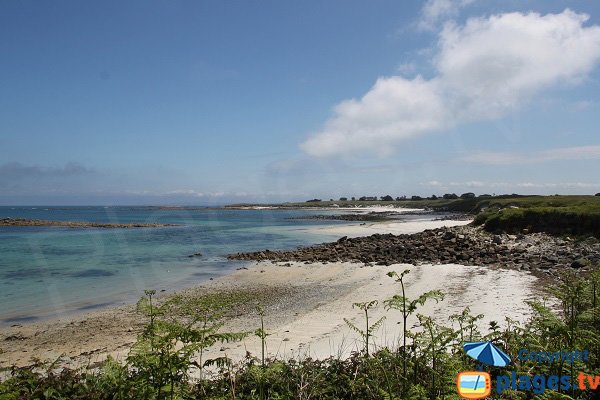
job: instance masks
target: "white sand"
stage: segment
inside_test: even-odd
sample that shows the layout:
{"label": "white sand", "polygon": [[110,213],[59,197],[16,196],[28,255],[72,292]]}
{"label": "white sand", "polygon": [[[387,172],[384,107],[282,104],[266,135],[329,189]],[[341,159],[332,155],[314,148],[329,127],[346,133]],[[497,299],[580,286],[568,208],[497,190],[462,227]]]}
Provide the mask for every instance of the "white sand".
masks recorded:
{"label": "white sand", "polygon": [[[378,205],[372,205],[374,206],[356,207],[341,207],[333,208],[337,211],[351,211],[361,213],[373,213],[371,212],[380,213],[387,212],[404,213],[422,211],[425,209],[413,208],[407,208],[390,206]],[[332,210],[329,207],[328,210]]]}
{"label": "white sand", "polygon": [[346,225],[320,227],[310,228],[312,232],[316,233],[351,237],[366,236],[371,235],[376,233],[385,234],[391,233],[396,235],[403,234],[411,234],[423,231],[429,229],[435,229],[443,227],[461,226],[469,223],[473,220],[431,220],[429,216],[420,219],[398,222],[382,222]]}
{"label": "white sand", "polygon": [[[387,319],[376,335],[374,347],[385,346],[395,348],[402,336],[401,313],[394,311],[384,312],[383,301],[400,292],[400,286],[385,274],[392,270],[399,272],[411,269],[405,280],[408,298],[414,298],[429,290],[439,289],[446,293],[446,299],[438,303],[432,301],[418,309],[418,313],[434,317],[439,324],[451,325],[450,315],[460,313],[469,305],[473,314],[484,314],[485,318],[480,323],[481,330],[485,332],[490,321],[494,320],[504,326],[506,317],[522,322],[529,316],[529,309],[524,301],[533,298],[532,288],[536,280],[533,276],[516,271],[456,265],[428,265],[416,266],[401,264],[390,266],[363,267],[362,264],[350,263],[311,264],[291,263],[291,267],[266,263],[260,263],[241,273],[237,273],[236,281],[243,284],[247,281],[262,285],[277,285],[292,281],[297,285],[339,287],[337,294],[323,296],[323,300],[288,321],[280,322],[277,315],[266,315],[266,329],[270,335],[267,339],[268,355],[279,358],[306,356],[321,358],[331,356],[345,357],[352,351],[362,348],[361,338],[346,325],[343,318],[347,318],[364,330],[364,312],[352,307],[352,303],[378,300],[381,305],[372,311],[370,318],[372,322],[385,315]],[[260,355],[260,340],[253,336],[238,343],[212,349],[215,353],[224,353],[236,360],[243,358],[247,350],[254,355]],[[416,315],[409,319],[409,327],[414,327],[417,323]],[[259,323],[257,319],[254,326],[249,328],[256,329]]]}

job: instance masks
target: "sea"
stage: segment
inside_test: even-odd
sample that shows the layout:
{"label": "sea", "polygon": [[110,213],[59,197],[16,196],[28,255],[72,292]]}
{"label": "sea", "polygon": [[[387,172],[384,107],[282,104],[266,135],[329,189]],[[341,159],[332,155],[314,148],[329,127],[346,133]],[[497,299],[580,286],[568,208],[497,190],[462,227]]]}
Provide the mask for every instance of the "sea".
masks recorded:
{"label": "sea", "polygon": [[[132,207],[38,207],[0,207],[0,217],[109,223],[177,224],[172,227],[134,228],[0,227],[0,325],[10,325],[72,315],[86,311],[136,302],[147,288],[167,292],[196,285],[240,268],[245,262],[227,260],[226,256],[231,253],[272,249],[287,249],[338,239],[313,228],[325,225],[349,224],[343,221],[292,219],[312,214],[337,213],[330,210],[238,209]],[[202,256],[188,257],[199,252]]]}

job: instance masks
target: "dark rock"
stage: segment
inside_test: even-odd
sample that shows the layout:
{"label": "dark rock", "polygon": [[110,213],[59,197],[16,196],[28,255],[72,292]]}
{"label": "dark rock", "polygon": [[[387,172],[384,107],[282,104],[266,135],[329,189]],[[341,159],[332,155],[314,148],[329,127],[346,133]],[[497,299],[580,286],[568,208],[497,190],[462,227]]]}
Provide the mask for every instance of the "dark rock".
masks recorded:
{"label": "dark rock", "polygon": [[589,262],[588,260],[583,258],[581,258],[574,260],[570,265],[571,268],[577,269],[585,267],[589,264]]}
{"label": "dark rock", "polygon": [[587,263],[600,261],[600,242],[589,243],[572,242],[540,233],[534,233],[524,237],[507,235],[502,236],[485,234],[478,228],[465,226],[460,227],[437,229],[409,235],[377,234],[365,237],[343,238],[335,242],[301,248],[288,251],[260,251],[252,253],[240,253],[228,256],[229,259],[250,260],[268,260],[275,262],[301,261],[306,263],[317,262],[355,262],[384,265],[401,263],[418,264],[455,263],[469,265],[489,265],[535,271],[541,269],[545,271],[554,270],[558,271],[581,258]]}
{"label": "dark rock", "polygon": [[15,334],[7,336],[4,340],[7,341],[24,340],[28,338],[22,334],[21,332]]}
{"label": "dark rock", "polygon": [[456,236],[457,235],[453,232],[451,231],[447,231],[443,234],[442,239],[445,240],[450,240],[455,238]]}
{"label": "dark rock", "polygon": [[341,238],[337,240],[337,243],[341,243],[345,242],[348,238],[347,236],[345,236],[341,237]]}

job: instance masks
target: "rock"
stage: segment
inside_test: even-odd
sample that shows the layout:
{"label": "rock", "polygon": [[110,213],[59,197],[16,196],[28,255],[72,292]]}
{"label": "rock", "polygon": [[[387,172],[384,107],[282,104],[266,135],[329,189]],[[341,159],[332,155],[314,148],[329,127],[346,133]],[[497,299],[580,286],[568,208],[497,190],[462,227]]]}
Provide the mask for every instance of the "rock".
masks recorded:
{"label": "rock", "polygon": [[457,235],[453,232],[451,231],[447,231],[443,234],[442,239],[445,240],[451,240],[455,238],[456,236]]}
{"label": "rock", "polygon": [[533,233],[528,236],[520,235],[493,235],[483,234],[480,229],[471,227],[439,228],[420,233],[399,235],[385,234],[375,234],[370,236],[339,240],[335,242],[299,248],[287,251],[274,251],[266,250],[249,253],[240,253],[228,256],[229,259],[264,261],[275,263],[298,261],[308,264],[316,262],[359,262],[366,265],[417,264],[459,263],[466,265],[490,265],[536,271],[541,267],[545,271],[553,270],[552,275],[557,276],[560,270],[580,258],[585,260],[584,266],[591,262],[596,263],[600,262],[600,242],[566,242],[562,239],[540,233]]}
{"label": "rock", "polygon": [[198,252],[196,253],[194,253],[188,256],[188,257],[192,258],[193,257],[201,257],[202,255],[202,253]]}
{"label": "rock", "polygon": [[587,259],[583,258],[580,258],[573,261],[570,266],[572,268],[577,269],[585,267],[589,264],[589,261]]}
{"label": "rock", "polygon": [[348,238],[347,236],[345,236],[341,237],[341,238],[337,240],[337,243],[341,243],[345,242]]}
{"label": "rock", "polygon": [[28,338],[21,333],[19,331],[18,333],[11,335],[8,336],[3,340],[7,341],[24,340]]}

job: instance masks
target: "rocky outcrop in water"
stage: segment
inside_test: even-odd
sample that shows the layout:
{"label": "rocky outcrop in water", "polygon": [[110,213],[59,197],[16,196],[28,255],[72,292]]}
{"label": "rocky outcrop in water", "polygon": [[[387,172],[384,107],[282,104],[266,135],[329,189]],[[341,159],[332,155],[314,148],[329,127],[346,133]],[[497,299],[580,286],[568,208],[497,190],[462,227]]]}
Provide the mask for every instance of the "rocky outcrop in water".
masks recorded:
{"label": "rocky outcrop in water", "polygon": [[350,238],[344,237],[336,242],[301,248],[289,251],[274,251],[268,250],[230,255],[229,259],[244,260],[298,261],[309,262],[341,262],[348,261],[389,265],[398,263],[421,264],[446,264],[453,263],[467,265],[493,265],[509,267],[525,270],[541,270],[549,273],[561,267],[585,268],[600,263],[600,244],[594,239],[579,241],[554,237],[545,234],[511,235],[490,235],[477,228],[465,226],[430,230],[410,235],[377,234],[365,237]]}
{"label": "rocky outcrop in water", "polygon": [[472,220],[473,216],[469,214],[441,212],[428,210],[420,210],[418,211],[411,211],[399,212],[391,211],[350,214],[330,214],[308,215],[285,218],[289,220],[330,220],[353,221],[370,221],[377,222],[389,220],[398,220],[408,216],[438,216],[433,220]]}
{"label": "rocky outcrop in water", "polygon": [[144,228],[167,227],[178,226],[174,224],[142,223],[129,223],[125,224],[117,223],[97,223],[93,222],[71,221],[39,220],[16,218],[0,218],[0,227],[5,226],[53,226],[75,228]]}

